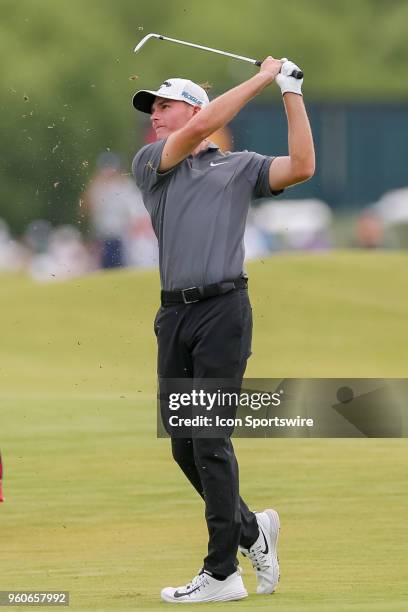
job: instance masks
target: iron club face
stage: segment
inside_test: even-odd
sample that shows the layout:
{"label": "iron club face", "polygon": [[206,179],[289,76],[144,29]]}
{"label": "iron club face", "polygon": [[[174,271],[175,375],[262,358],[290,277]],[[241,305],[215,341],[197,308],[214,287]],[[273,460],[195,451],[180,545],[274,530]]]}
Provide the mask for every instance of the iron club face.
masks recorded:
{"label": "iron club face", "polygon": [[137,53],[144,45],[150,38],[159,38],[157,39],[163,38],[161,35],[153,33],[149,33],[151,34],[146,35],[137,45],[134,49],[134,52]]}

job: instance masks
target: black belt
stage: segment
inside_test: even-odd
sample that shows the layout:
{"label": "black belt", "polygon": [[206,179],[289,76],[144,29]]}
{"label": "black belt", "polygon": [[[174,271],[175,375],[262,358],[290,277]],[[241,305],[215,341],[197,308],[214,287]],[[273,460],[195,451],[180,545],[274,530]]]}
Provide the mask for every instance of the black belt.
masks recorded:
{"label": "black belt", "polygon": [[208,285],[200,287],[192,287],[180,290],[170,291],[161,290],[161,302],[162,306],[167,306],[181,303],[190,304],[213,297],[221,295],[237,289],[247,288],[248,282],[248,278],[240,277],[236,279]]}

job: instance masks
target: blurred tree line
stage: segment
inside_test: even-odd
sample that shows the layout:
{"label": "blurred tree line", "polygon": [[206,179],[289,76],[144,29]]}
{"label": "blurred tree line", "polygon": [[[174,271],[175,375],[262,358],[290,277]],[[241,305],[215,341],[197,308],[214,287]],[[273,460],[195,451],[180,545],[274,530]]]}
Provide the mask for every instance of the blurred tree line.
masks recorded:
{"label": "blurred tree line", "polygon": [[[77,207],[81,192],[91,176],[97,155],[104,150],[122,152],[127,172],[134,152],[141,145],[141,132],[149,120],[132,110],[131,97],[135,89],[156,87],[168,76],[188,76],[197,82],[210,81],[213,85],[212,96],[216,95],[252,76],[257,69],[246,63],[157,40],[149,41],[138,56],[133,54],[134,45],[147,33],[154,32],[260,59],[269,55],[290,57],[301,65],[306,74],[304,90],[308,100],[406,100],[408,96],[405,73],[408,57],[406,26],[408,22],[408,2],[404,0],[271,0],[209,0],[205,2],[178,0],[156,3],[145,0],[0,0],[1,11],[0,32],[2,136],[0,213],[17,233],[32,219],[42,217],[56,223],[77,221]],[[272,86],[260,95],[278,100],[278,89]]]}

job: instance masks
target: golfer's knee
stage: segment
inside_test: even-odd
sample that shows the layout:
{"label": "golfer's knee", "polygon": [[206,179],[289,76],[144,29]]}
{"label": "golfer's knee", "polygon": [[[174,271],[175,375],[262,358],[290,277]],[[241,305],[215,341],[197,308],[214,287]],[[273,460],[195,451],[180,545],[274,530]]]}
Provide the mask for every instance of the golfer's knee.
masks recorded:
{"label": "golfer's knee", "polygon": [[193,450],[192,441],[189,439],[172,439],[172,454],[174,459],[179,466],[182,467],[193,462],[194,464],[193,454]]}

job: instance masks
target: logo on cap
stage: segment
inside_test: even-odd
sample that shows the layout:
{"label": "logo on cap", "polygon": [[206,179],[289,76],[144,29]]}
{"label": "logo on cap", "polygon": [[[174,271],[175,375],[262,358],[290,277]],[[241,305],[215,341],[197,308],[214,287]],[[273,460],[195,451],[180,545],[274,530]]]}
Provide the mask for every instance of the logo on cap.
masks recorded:
{"label": "logo on cap", "polygon": [[171,87],[173,85],[170,82],[166,81],[160,86],[160,89],[165,86],[167,87]]}
{"label": "logo on cap", "polygon": [[191,95],[191,94],[184,90],[181,94],[184,97],[201,106],[203,103],[203,101]]}

